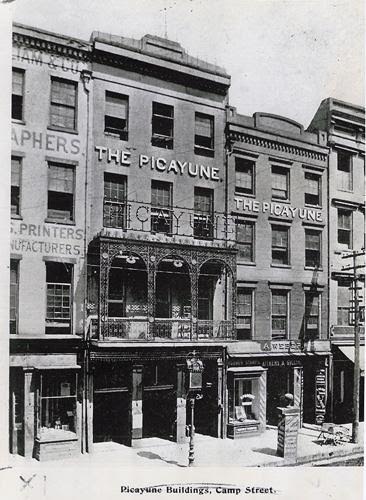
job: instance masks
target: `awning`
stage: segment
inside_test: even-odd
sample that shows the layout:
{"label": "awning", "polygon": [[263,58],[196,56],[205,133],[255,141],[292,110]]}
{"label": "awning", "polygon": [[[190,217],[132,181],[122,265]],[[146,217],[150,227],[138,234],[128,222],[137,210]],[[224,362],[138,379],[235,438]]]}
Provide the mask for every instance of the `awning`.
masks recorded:
{"label": "awning", "polygon": [[36,369],[39,370],[61,370],[80,369],[81,367],[82,366],[76,364],[74,365],[61,365],[43,366],[37,366]]}
{"label": "awning", "polygon": [[[354,346],[338,346],[339,350],[352,362],[354,363],[355,353],[355,351]],[[360,346],[360,369],[362,374],[364,373],[365,367],[365,358],[364,353],[365,355],[365,350],[364,346]]]}
{"label": "awning", "polygon": [[267,370],[261,366],[257,365],[259,366],[241,367],[231,367],[227,369],[228,374],[229,373],[244,374],[250,374],[252,375],[257,374],[259,375],[263,373],[263,372]]}

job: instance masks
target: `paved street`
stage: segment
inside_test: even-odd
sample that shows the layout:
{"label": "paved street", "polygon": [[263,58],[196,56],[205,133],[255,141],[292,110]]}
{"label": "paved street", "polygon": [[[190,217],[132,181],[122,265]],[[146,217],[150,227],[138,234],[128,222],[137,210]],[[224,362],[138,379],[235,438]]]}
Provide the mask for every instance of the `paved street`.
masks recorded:
{"label": "paved street", "polygon": [[[158,438],[142,439],[137,447],[132,448],[112,442],[100,443],[95,444],[95,450],[93,454],[86,454],[79,457],[66,460],[61,464],[59,461],[47,462],[47,468],[54,463],[55,467],[65,466],[69,467],[75,465],[83,467],[111,465],[145,467],[186,467],[188,462],[188,442],[182,445]],[[195,466],[215,466],[226,467],[231,466],[256,467],[281,466],[286,465],[283,458],[277,456],[277,428],[268,428],[264,434],[235,440],[227,439],[223,440],[197,434],[195,445]],[[321,445],[317,440],[319,433],[319,427],[312,425],[306,425],[300,431],[298,443],[298,464],[312,465],[312,462],[319,460],[325,461],[337,457],[347,465],[345,457],[352,455],[361,455],[363,451],[363,423],[360,423],[360,444],[346,443],[337,446],[330,444]],[[29,460],[16,456],[11,456],[11,466],[23,466],[27,463],[33,467],[42,467],[42,464],[33,459]],[[351,461],[351,465],[357,465],[357,459],[355,464]],[[346,425],[351,430],[352,426]]]}

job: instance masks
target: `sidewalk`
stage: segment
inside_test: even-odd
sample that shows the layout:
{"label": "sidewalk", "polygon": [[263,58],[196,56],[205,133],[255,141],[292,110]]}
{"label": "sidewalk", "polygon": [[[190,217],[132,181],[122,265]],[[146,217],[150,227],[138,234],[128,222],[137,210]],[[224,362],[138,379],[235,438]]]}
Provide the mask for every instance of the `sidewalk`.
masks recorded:
{"label": "sidewalk", "polygon": [[[158,438],[144,438],[133,448],[111,442],[101,443],[95,443],[93,454],[87,454],[61,461],[46,462],[48,467],[69,467],[112,466],[147,467],[186,467],[188,462],[188,441],[182,445]],[[268,428],[263,434],[235,440],[228,439],[224,440],[197,434],[195,438],[195,459],[194,466],[245,467],[258,467],[281,466],[287,465],[283,458],[277,456],[277,428]],[[359,454],[363,454],[363,423],[360,423],[360,435],[359,444],[347,443],[336,446],[331,444],[321,445],[316,441],[320,431],[319,426],[306,425],[300,430],[298,444],[298,456],[297,465],[310,465],[316,461]],[[34,460],[16,456],[11,456],[9,465],[13,467],[29,465],[37,468],[43,464]],[[347,423],[347,427],[351,430],[351,425]]]}

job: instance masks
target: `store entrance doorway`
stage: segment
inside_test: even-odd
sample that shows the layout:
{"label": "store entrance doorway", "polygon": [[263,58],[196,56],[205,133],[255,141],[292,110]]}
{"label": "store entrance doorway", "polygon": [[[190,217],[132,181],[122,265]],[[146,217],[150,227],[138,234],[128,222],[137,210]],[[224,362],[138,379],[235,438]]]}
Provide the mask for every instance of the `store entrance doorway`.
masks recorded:
{"label": "store entrance doorway", "polygon": [[277,426],[279,417],[278,407],[283,405],[284,400],[284,396],[287,392],[293,394],[294,388],[294,383],[293,368],[281,367],[269,367],[267,374],[267,424]]}
{"label": "store entrance doorway", "polygon": [[115,389],[111,391],[106,390],[102,391],[94,391],[94,397],[93,428],[94,442],[104,442],[111,441],[123,444],[129,444],[130,435],[129,412],[129,394],[125,391],[119,391]]}

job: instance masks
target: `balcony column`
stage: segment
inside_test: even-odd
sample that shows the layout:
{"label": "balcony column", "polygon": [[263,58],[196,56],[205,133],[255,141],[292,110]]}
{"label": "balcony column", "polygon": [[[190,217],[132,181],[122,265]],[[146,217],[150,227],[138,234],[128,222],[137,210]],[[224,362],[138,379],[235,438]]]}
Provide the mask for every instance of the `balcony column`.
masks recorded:
{"label": "balcony column", "polygon": [[131,446],[133,446],[135,441],[142,438],[143,424],[143,412],[142,405],[143,385],[142,380],[143,370],[143,366],[134,364],[132,368],[132,386],[131,409]]}
{"label": "balcony column", "polygon": [[180,444],[185,443],[186,439],[186,389],[185,385],[186,381],[186,377],[185,373],[186,369],[186,364],[177,364],[177,388],[176,411],[176,442]]}
{"label": "balcony column", "polygon": [[33,368],[28,368],[24,370],[24,457],[33,457],[34,442],[35,436],[35,399],[34,376],[34,372]]}
{"label": "balcony column", "polygon": [[102,339],[108,336],[108,299],[109,277],[109,270],[110,268],[108,246],[107,244],[102,243],[100,249],[100,275],[99,292],[100,296],[99,303],[99,338]]}
{"label": "balcony column", "polygon": [[147,280],[147,286],[148,288],[147,293],[148,315],[148,334],[149,338],[154,337],[155,329],[154,320],[155,322],[155,297],[156,279],[155,256],[151,255],[149,259],[147,273],[148,273]]}
{"label": "balcony column", "polygon": [[198,289],[199,271],[197,263],[195,259],[192,259],[192,266],[190,274],[191,292],[191,339],[196,340],[198,332],[197,326],[198,310]]}

